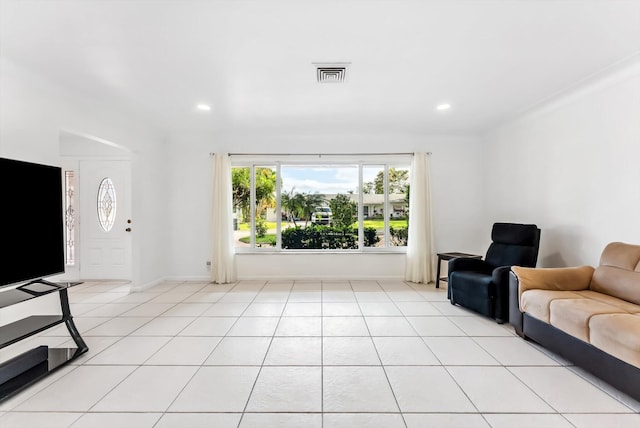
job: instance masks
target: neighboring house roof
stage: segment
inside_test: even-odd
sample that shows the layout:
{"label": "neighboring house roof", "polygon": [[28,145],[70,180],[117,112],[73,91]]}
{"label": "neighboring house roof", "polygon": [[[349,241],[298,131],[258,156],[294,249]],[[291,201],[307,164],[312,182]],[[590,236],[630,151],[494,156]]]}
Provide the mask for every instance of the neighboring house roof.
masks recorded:
{"label": "neighboring house roof", "polygon": [[[384,204],[384,194],[363,194],[363,204],[370,205],[380,205]],[[398,203],[406,203],[405,198],[405,194],[389,194],[389,202],[397,204]]]}
{"label": "neighboring house roof", "polygon": [[[384,205],[384,194],[363,194],[363,205]],[[389,194],[389,202],[393,204],[406,204],[405,194]],[[320,194],[327,202],[334,198],[337,194]],[[357,202],[358,200],[358,194],[348,194],[348,195],[352,201]]]}

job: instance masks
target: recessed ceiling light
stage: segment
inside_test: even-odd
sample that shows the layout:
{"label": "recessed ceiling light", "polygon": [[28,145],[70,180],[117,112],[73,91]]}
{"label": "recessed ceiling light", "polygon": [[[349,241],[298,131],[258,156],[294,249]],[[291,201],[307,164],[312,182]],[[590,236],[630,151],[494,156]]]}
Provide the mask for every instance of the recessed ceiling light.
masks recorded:
{"label": "recessed ceiling light", "polygon": [[211,109],[211,107],[209,105],[205,104],[199,104],[195,107],[199,110],[204,111],[210,111]]}
{"label": "recessed ceiling light", "polygon": [[442,111],[447,110],[451,108],[451,105],[447,103],[445,103],[438,105],[436,108],[437,110]]}

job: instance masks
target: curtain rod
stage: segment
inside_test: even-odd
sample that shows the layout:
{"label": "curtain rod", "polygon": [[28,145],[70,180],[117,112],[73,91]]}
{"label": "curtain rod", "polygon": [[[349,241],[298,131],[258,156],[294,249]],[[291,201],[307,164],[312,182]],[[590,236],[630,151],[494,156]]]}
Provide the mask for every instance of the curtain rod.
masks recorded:
{"label": "curtain rod", "polygon": [[[415,152],[407,152],[405,153],[229,153],[228,156],[315,156],[319,157],[326,156],[402,156],[400,155],[406,156],[413,155]],[[214,151],[209,153],[210,157],[211,156],[215,155]],[[431,152],[426,152],[427,155],[431,155]]]}

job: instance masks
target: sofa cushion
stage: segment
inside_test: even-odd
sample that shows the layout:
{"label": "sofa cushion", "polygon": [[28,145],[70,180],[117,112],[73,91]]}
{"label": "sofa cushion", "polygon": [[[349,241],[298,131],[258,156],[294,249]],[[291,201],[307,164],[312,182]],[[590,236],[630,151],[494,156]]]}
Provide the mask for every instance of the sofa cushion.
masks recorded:
{"label": "sofa cushion", "polygon": [[601,302],[609,304],[625,311],[633,314],[635,313],[640,314],[640,305],[633,303],[605,294],[589,290],[584,290],[574,292],[582,297],[592,299]]}
{"label": "sofa cushion", "polygon": [[628,314],[605,314],[593,316],[589,322],[591,343],[594,346],[630,364],[640,368],[640,315]]}
{"label": "sofa cushion", "polygon": [[632,245],[624,243],[614,242],[606,246],[601,255],[600,266],[597,267],[594,273],[589,287],[591,290],[614,296],[633,303],[640,304],[640,245]]}
{"label": "sofa cushion", "polygon": [[550,303],[557,299],[576,299],[581,297],[573,291],[562,291],[538,289],[524,291],[521,295],[521,301],[520,306],[522,311],[527,313],[535,318],[550,324]]}
{"label": "sofa cushion", "polygon": [[550,324],[563,331],[588,343],[590,342],[589,327],[589,321],[593,315],[619,313],[626,313],[626,312],[612,305],[594,300],[585,298],[578,298],[574,299],[556,299],[550,302]]}

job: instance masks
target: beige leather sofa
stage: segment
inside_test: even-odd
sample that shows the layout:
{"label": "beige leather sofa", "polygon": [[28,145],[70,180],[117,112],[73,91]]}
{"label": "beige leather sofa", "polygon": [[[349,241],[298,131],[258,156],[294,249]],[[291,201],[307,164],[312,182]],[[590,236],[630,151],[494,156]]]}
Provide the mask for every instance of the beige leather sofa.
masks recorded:
{"label": "beige leather sofa", "polygon": [[510,322],[520,336],[535,341],[591,372],[636,399],[640,399],[640,246],[614,242],[607,245],[602,253],[599,266],[595,269],[590,266],[563,268],[534,268],[512,267],[510,282]]}

